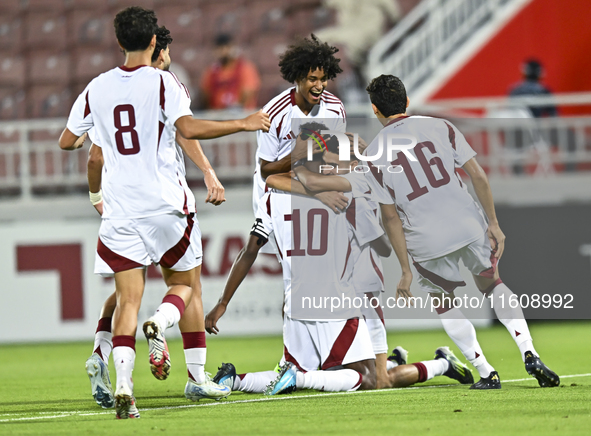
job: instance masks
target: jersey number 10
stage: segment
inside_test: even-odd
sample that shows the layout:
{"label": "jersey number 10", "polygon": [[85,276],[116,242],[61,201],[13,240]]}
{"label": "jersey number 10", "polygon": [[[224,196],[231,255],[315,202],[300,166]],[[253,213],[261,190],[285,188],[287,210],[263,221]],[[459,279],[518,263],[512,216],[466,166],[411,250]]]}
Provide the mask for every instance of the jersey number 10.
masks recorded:
{"label": "jersey number 10", "polygon": [[[307,250],[301,248],[301,222],[299,209],[294,209],[291,214],[284,215],[284,221],[292,221],[293,225],[293,249],[286,252],[286,256],[305,256],[306,254],[310,256],[322,256],[326,254],[328,246],[328,237],[329,215],[328,210],[316,208],[308,210],[307,217]],[[320,217],[320,239],[318,248],[314,248],[314,238],[315,234],[314,229],[317,215]]]}

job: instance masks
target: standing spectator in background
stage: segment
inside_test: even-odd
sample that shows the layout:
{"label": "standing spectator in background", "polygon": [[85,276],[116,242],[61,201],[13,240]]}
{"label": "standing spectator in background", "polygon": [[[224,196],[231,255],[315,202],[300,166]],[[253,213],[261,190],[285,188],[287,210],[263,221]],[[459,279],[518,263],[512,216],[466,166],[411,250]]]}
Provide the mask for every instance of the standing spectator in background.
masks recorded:
{"label": "standing spectator in background", "polygon": [[[547,87],[540,83],[540,79],[544,76],[544,69],[541,63],[535,59],[529,59],[522,64],[523,81],[513,86],[510,91],[509,95],[513,97],[524,96],[551,95],[552,93]],[[552,105],[550,106],[530,106],[529,109],[533,116],[537,118],[549,116],[558,116],[557,108]]]}
{"label": "standing spectator in background", "polygon": [[260,79],[259,74],[254,64],[242,56],[240,56],[239,49],[232,41],[232,36],[228,34],[221,34],[216,37],[215,43],[216,47],[217,61],[206,70],[202,77],[200,85],[205,109],[222,109],[239,107],[246,109],[251,109],[257,107],[257,97],[260,86]]}

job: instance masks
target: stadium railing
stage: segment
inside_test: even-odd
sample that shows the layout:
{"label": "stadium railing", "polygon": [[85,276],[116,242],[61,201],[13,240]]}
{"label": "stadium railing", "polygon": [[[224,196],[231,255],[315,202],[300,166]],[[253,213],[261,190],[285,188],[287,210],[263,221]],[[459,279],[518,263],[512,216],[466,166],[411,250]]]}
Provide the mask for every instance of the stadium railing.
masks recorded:
{"label": "stadium railing", "polygon": [[[565,111],[574,106],[591,106],[591,93],[554,95],[550,97],[467,99],[433,101],[414,109],[414,113],[427,114],[447,118],[456,124],[479,155],[479,161],[490,175],[504,177],[524,177],[571,171],[591,171],[591,115],[548,118],[532,118],[527,116],[527,107],[554,105]],[[88,145],[75,152],[62,152],[57,145],[58,136],[66,123],[65,119],[31,120],[0,122],[0,199],[26,199],[45,194],[63,194],[84,192],[87,188],[86,171]],[[219,139],[200,142],[223,184],[250,184],[255,165],[256,137],[255,133],[242,133]],[[245,113],[238,111],[211,112],[196,113],[195,117],[207,119],[223,119],[244,117]],[[202,174],[193,164],[187,164],[187,180],[194,185],[202,182]],[[347,107],[348,116],[365,117],[373,116],[365,106]]]}

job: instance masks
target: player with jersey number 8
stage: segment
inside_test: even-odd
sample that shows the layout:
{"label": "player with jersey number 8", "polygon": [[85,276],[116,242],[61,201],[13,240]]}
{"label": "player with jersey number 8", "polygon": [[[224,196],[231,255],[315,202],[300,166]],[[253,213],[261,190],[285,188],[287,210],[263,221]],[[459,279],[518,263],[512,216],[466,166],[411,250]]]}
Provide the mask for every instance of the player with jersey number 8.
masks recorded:
{"label": "player with jersey number 8", "polygon": [[150,344],[150,353],[155,365],[162,362],[166,353],[164,330],[178,323],[192,296],[191,284],[201,257],[201,248],[192,237],[195,211],[194,198],[182,176],[177,171],[174,135],[161,133],[174,126],[186,139],[205,139],[218,137],[241,131],[267,130],[269,126],[268,115],[260,111],[241,120],[209,121],[193,119],[189,104],[189,96],[174,74],[149,67],[156,43],[157,19],[154,12],[140,7],[130,7],[117,14],[114,21],[116,37],[126,56],[125,63],[93,79],[75,102],[66,126],[59,139],[60,149],[75,150],[83,144],[80,136],[94,127],[102,146],[105,164],[109,169],[102,181],[104,208],[94,272],[100,273],[106,264],[114,273],[118,305],[113,316],[113,354],[117,376],[115,396],[117,418],[139,417],[133,394],[132,372],[135,360],[135,335],[139,308],[144,289],[145,267],[153,262],[162,265],[168,292],[145,332]]}
{"label": "player with jersey number 8", "polygon": [[[505,326],[518,346],[527,372],[536,378],[542,387],[559,386],[559,377],[542,362],[534,348],[531,336],[521,306],[513,308],[503,307],[495,301],[515,295],[500,279],[497,264],[503,252],[505,237],[499,225],[487,176],[475,158],[476,154],[458,129],[447,120],[427,117],[406,115],[409,102],[403,83],[396,76],[382,75],[371,81],[367,88],[374,113],[384,127],[364,152],[365,156],[375,156],[380,144],[380,135],[394,134],[409,135],[417,139],[413,149],[398,153],[390,163],[385,155],[368,162],[371,171],[366,174],[372,193],[380,204],[384,226],[402,267],[402,277],[397,288],[397,297],[412,297],[410,290],[412,278],[407,252],[412,256],[418,276],[418,285],[421,290],[429,293],[446,332],[479,373],[482,380],[472,385],[470,389],[501,389],[499,375],[487,361],[477,340],[474,327],[458,307],[448,303],[454,299],[454,288],[465,285],[459,271],[460,259],[471,272],[478,288],[484,295],[492,297],[494,310],[498,318]],[[476,194],[486,216],[468,192],[460,177],[455,172],[456,168],[463,168],[470,178]],[[379,171],[387,165],[401,166],[404,171],[396,173]]]}

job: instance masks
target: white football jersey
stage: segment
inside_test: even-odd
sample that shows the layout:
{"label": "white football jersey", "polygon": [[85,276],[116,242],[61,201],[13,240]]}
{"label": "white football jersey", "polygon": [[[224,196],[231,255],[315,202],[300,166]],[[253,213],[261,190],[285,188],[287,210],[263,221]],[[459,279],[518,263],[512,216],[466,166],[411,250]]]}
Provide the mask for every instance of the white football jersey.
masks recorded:
{"label": "white football jersey", "polygon": [[186,183],[183,170],[180,166],[175,140],[174,123],[182,116],[192,115],[189,94],[173,73],[146,66],[131,69],[117,67],[93,79],[76,101],[69,116],[67,128],[77,136],[95,127],[93,135],[99,141],[102,148],[105,163],[102,180],[104,207],[103,218],[119,219],[144,217],[174,212],[187,214],[195,211],[195,198]]}
{"label": "white football jersey", "polygon": [[382,236],[384,232],[379,222],[378,213],[378,204],[370,198],[371,192],[365,176],[361,173],[352,172],[341,176],[347,178],[351,185],[353,198],[346,211],[347,220],[353,231],[355,238],[352,243],[352,258],[354,267],[353,276],[353,285],[357,294],[364,294],[368,292],[384,291],[384,282],[381,258],[370,245],[372,241]]}
{"label": "white football jersey", "polygon": [[432,259],[446,255],[478,239],[487,228],[486,219],[459,176],[455,171],[476,155],[459,130],[448,121],[429,117],[413,116],[393,119],[387,126],[383,128],[365,151],[365,156],[375,156],[378,152],[378,146],[381,135],[385,144],[387,133],[409,135],[417,140],[416,146],[408,152],[418,160],[412,161],[401,151],[395,153],[389,162],[385,147],[382,156],[367,163],[371,170],[366,176],[375,200],[383,204],[395,204],[403,225],[408,250],[414,261],[419,262]]}
{"label": "white football jersey", "polygon": [[306,116],[298,107],[295,100],[295,87],[291,87],[274,98],[263,107],[263,111],[269,115],[271,124],[269,132],[257,131],[257,150],[255,158],[256,166],[253,181],[253,207],[256,215],[259,200],[265,192],[265,182],[260,174],[260,159],[270,162],[274,162],[280,160],[291,153],[292,147],[295,143],[295,137],[299,135],[300,125],[314,121],[320,122],[326,125],[329,130],[346,132],[346,114],[343,103],[335,96],[327,91],[323,92],[319,103]]}
{"label": "white football jersey", "polygon": [[[354,307],[353,300],[356,295],[352,283],[353,263],[351,258],[353,234],[345,214],[336,214],[329,208],[316,199],[272,190],[264,194],[260,202],[257,217],[261,219],[265,228],[269,233],[273,230],[282,261],[285,296],[284,312],[288,316],[295,319],[320,321],[334,319],[349,319],[361,316],[360,310]],[[339,299],[348,298],[351,303],[332,310],[328,302],[333,296]],[[316,310],[303,300],[307,297],[316,302]],[[324,310],[318,310],[320,301]]]}

